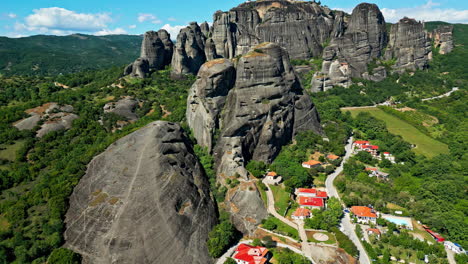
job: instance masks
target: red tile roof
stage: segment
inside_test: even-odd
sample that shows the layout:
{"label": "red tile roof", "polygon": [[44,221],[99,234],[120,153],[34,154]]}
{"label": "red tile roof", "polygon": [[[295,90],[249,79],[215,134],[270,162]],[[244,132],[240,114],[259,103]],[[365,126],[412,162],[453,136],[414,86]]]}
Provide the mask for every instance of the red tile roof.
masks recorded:
{"label": "red tile roof", "polygon": [[363,144],[369,144],[369,141],[365,141],[361,140],[359,141],[355,141],[354,144],[362,145]]}
{"label": "red tile roof", "polygon": [[316,196],[320,198],[326,198],[328,197],[327,192],[323,191],[317,191],[317,195]]}
{"label": "red tile roof", "polygon": [[377,171],[377,168],[365,168],[366,171]]}
{"label": "red tile roof", "polygon": [[365,149],[370,149],[375,150],[379,149],[379,146],[373,145],[368,145],[361,147]]}
{"label": "red tile roof", "polygon": [[322,163],[319,161],[314,160],[310,160],[306,162],[301,163],[304,165],[307,165],[312,166],[319,165]]}
{"label": "red tile roof", "polygon": [[305,208],[298,208],[293,214],[293,216],[300,217],[309,217],[311,214],[310,210]]}
{"label": "red tile roof", "polygon": [[332,154],[330,154],[326,157],[331,160],[335,160],[341,158],[339,156]]}
{"label": "red tile roof", "polygon": [[277,173],[273,171],[269,172],[268,172],[267,176],[274,176],[272,177],[277,176]]}
{"label": "red tile roof", "polygon": [[264,247],[255,247],[247,244],[241,243],[237,248],[235,252],[236,252],[233,258],[236,259],[244,261],[250,264],[262,264],[266,263],[267,259],[265,256],[268,252],[268,251],[269,250]]}
{"label": "red tile roof", "polygon": [[379,235],[381,234],[380,230],[376,228],[371,228],[367,229],[368,232],[372,232]]}
{"label": "red tile roof", "polygon": [[384,154],[390,154],[390,152],[384,152]]}
{"label": "red tile roof", "polygon": [[317,190],[313,188],[298,188],[299,193],[311,193],[313,194],[317,192]]}
{"label": "red tile roof", "polygon": [[324,206],[324,202],[323,199],[319,198],[311,197],[299,197],[299,204],[302,206],[315,206],[322,207]]}
{"label": "red tile roof", "polygon": [[364,217],[377,218],[377,215],[374,213],[373,213],[371,208],[364,206],[352,206],[351,208],[351,212],[355,215],[360,217]]}

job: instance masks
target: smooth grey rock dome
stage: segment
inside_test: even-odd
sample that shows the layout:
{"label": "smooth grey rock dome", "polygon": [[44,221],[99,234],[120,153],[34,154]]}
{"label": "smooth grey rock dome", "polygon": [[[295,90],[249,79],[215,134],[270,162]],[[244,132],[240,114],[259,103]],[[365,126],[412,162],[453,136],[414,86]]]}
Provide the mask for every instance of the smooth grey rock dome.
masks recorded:
{"label": "smooth grey rock dome", "polygon": [[208,180],[192,149],[189,141],[178,124],[160,121],[156,121],[135,132],[122,138],[107,148],[105,152],[95,157],[89,165],[86,173],[75,188],[70,198],[70,207],[66,215],[65,246],[81,254],[85,263],[195,263],[200,264],[213,263],[207,252],[206,242],[209,232],[217,221],[214,202],[210,196]]}

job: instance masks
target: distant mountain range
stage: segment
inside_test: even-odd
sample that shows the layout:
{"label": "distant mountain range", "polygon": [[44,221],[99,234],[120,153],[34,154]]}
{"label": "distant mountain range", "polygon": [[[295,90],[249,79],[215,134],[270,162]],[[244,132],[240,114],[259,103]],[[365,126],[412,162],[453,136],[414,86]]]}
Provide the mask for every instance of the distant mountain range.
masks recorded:
{"label": "distant mountain range", "polygon": [[92,36],[91,35],[76,34],[67,36],[50,36],[40,35],[22,38],[14,38],[0,37],[0,74],[9,75],[19,74],[24,75],[52,75],[63,74],[81,71],[89,69],[97,69],[110,67],[115,65],[120,66],[129,63],[139,56],[139,52],[142,39],[143,36],[127,35]]}

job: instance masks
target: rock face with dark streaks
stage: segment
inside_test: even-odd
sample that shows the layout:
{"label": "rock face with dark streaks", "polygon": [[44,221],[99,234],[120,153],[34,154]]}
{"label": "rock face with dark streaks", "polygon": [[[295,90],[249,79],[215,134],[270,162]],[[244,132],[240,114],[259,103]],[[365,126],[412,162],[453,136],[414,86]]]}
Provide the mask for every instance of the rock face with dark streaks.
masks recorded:
{"label": "rock face with dark streaks", "polygon": [[124,74],[133,76],[134,77],[144,78],[151,70],[159,70],[170,64],[172,59],[173,49],[173,43],[170,38],[170,34],[166,30],[162,29],[157,32],[153,31],[149,31],[145,33],[141,48],[141,53],[140,57],[133,63],[127,66],[128,67],[124,70]]}
{"label": "rock face with dark streaks", "polygon": [[157,121],[117,141],[90,163],[86,174],[80,181],[70,198],[70,207],[66,215],[65,246],[81,254],[85,263],[192,263],[203,264],[214,262],[209,256],[206,246],[209,231],[216,222],[216,213],[214,203],[210,196],[208,180],[192,149],[190,142],[179,125],[167,122]]}
{"label": "rock face with dark streaks", "polygon": [[431,45],[423,24],[413,19],[407,18],[405,17],[391,27],[390,36],[390,40],[384,57],[389,60],[393,59],[397,60],[394,66],[394,71],[402,73],[406,70],[414,70],[427,68],[431,51]]}
{"label": "rock face with dark streaks", "polygon": [[453,32],[453,26],[451,25],[442,25],[438,27],[431,33],[431,38],[432,38],[434,42],[434,46],[439,48],[439,53],[441,54],[445,54],[450,53],[453,49],[454,48],[452,32]]}
{"label": "rock face with dark streaks", "polygon": [[188,124],[191,128],[193,132],[198,144],[211,150],[213,146],[213,138],[216,130],[220,128],[219,119],[220,114],[225,104],[229,90],[233,88],[235,81],[235,69],[230,60],[224,59],[218,59],[207,62],[203,65],[198,73],[196,81],[190,90],[187,102],[187,110],[186,115]]}
{"label": "rock face with dark streaks", "polygon": [[218,175],[231,176],[237,173],[246,180],[248,175],[244,167],[247,161],[252,159],[270,163],[278,153],[281,147],[289,142],[295,133],[304,130],[313,130],[320,134],[321,132],[318,116],[312,103],[303,92],[302,88],[294,71],[289,61],[289,57],[286,51],[276,44],[270,43],[263,43],[253,48],[245,55],[240,58],[237,66],[235,87],[229,91],[221,118],[221,127],[220,136],[214,151],[217,164]]}
{"label": "rock face with dark streaks", "polygon": [[174,54],[172,60],[172,70],[171,74],[176,77],[178,76],[182,76],[186,74],[197,74],[202,64],[206,61],[205,50],[205,44],[206,38],[197,23],[192,22],[189,26],[181,30],[177,38]]}

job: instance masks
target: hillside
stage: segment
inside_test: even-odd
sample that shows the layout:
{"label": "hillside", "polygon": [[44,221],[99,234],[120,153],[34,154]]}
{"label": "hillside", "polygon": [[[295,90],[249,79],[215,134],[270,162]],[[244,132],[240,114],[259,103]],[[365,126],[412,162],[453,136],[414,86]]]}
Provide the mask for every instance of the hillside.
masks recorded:
{"label": "hillside", "polygon": [[126,35],[93,36],[89,35],[76,34],[67,36],[50,36],[40,35],[22,38],[12,38],[0,37],[0,74],[9,75],[19,74],[22,75],[52,75],[72,73],[90,69],[100,69],[127,64],[134,59],[138,55],[141,42],[142,36]]}

